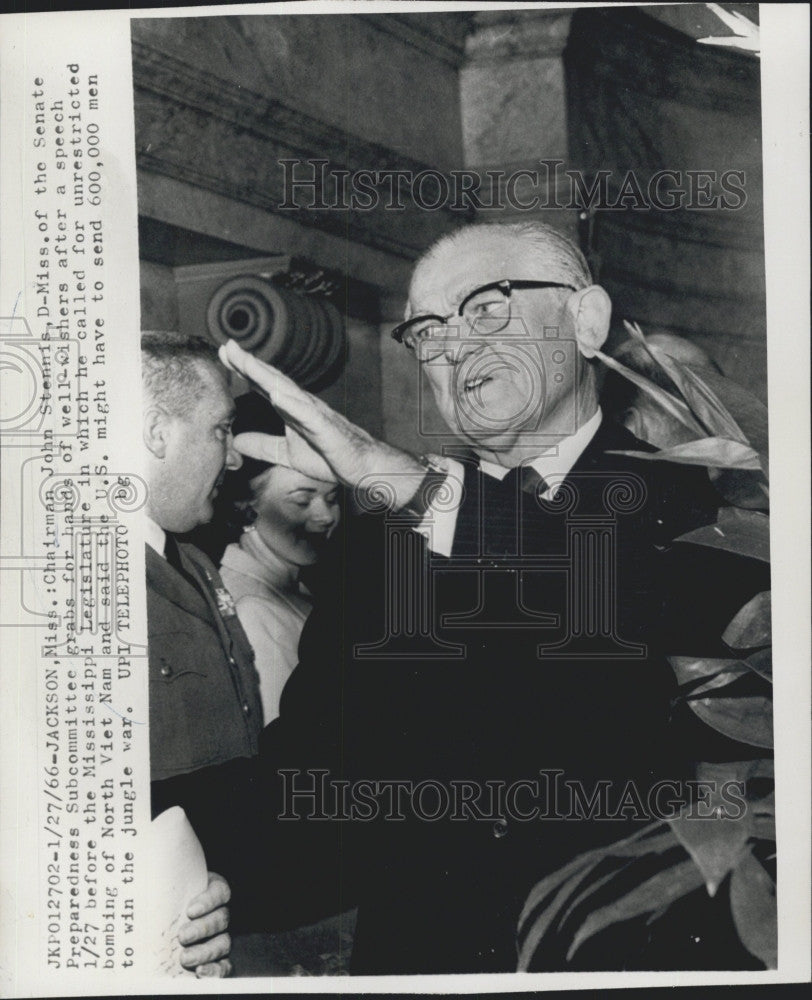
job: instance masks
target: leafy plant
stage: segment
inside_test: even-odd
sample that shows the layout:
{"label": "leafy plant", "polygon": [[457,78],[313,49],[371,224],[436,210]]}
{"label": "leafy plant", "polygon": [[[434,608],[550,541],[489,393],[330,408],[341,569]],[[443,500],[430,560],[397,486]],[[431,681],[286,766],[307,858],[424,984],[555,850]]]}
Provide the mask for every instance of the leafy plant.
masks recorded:
{"label": "leafy plant", "polygon": [[[569,962],[593,936],[623,922],[637,919],[653,925],[679,900],[703,887],[711,898],[727,879],[732,920],[742,945],[768,969],[777,966],[777,930],[775,880],[768,868],[775,859],[774,771],[771,758],[753,760],[697,764],[694,777],[716,790],[703,807],[720,818],[697,821],[685,806],[675,818],[659,820],[618,843],[587,852],[539,882],[530,893],[520,917],[518,933],[518,970],[528,970],[550,935],[566,933],[570,942],[565,961]],[[607,366],[636,387],[643,405],[654,406],[673,423],[672,443],[655,452],[621,452],[650,461],[669,461],[703,466],[728,506],[720,507],[717,523],[689,532],[675,541],[718,549],[769,563],[768,471],[766,457],[753,447],[739,424],[703,376],[647,342],[638,325],[624,324],[633,342],[632,356],[646,361],[637,367],[658,372],[656,381],[606,355],[597,354]],[[758,593],[732,618],[721,638],[732,654],[727,658],[668,657],[678,684],[680,700],[708,727],[739,743],[769,751],[773,744],[770,593]],[[722,801],[719,790],[731,782],[744,791],[744,814],[735,819],[723,818],[730,803]]]}

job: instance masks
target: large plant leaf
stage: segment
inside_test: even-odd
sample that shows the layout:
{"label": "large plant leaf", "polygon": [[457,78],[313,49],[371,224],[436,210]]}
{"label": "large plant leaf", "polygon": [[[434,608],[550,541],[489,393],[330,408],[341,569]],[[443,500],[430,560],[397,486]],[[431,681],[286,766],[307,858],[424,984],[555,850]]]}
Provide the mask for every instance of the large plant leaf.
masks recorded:
{"label": "large plant leaf", "polygon": [[748,443],[744,433],[723,403],[701,376],[669,355],[659,347],[648,342],[638,325],[624,321],[624,325],[630,336],[643,346],[649,355],[666,373],[682,395],[695,419],[703,426],[707,434],[731,439],[744,443]]}
{"label": "large plant leaf", "polygon": [[757,694],[739,697],[728,697],[712,696],[693,699],[687,699],[687,703],[697,716],[713,729],[734,740],[758,747],[769,748],[773,746],[772,700]]}
{"label": "large plant leaf", "polygon": [[747,444],[719,437],[705,437],[653,452],[645,452],[633,450],[608,450],[607,454],[622,455],[650,461],[667,461],[678,464],[697,465],[709,468],[721,468],[741,470],[761,470],[758,453]]}
{"label": "large plant leaf", "polygon": [[[748,828],[748,836],[755,839],[775,840],[775,810],[774,763],[772,759],[763,758],[740,761],[708,762],[698,762],[695,767],[695,776],[698,781],[712,783],[719,789],[726,785],[728,797],[734,791],[737,799],[744,798],[746,811],[736,822],[743,822]],[[720,795],[718,803],[726,812],[724,797]],[[730,789],[730,782],[736,782],[736,789]]]}
{"label": "large plant leaf", "polygon": [[[572,915],[573,911],[589,897],[613,880],[622,876],[627,869],[637,861],[637,857],[631,858],[627,856],[622,864],[614,868],[605,874],[589,883],[585,889],[570,898],[561,916],[562,922]],[[655,853],[660,854],[679,847],[679,840],[670,829],[666,827],[665,831],[654,839],[649,839],[647,843],[650,849],[647,854]]]}
{"label": "large plant leaf", "polygon": [[764,460],[760,455],[761,470],[718,468],[708,469],[709,476],[715,488],[728,503],[741,508],[767,511],[769,508],[770,498],[768,481],[764,467]]}
{"label": "large plant leaf", "polygon": [[[603,859],[598,857],[591,859],[566,880],[550,901],[538,914],[528,930],[519,950],[517,971],[527,971],[538,946],[553,924],[563,913],[567,899],[583,882]],[[519,933],[523,932],[523,926],[520,920]]]}
{"label": "large plant leaf", "polygon": [[769,969],[777,969],[777,918],[775,884],[753,853],[749,852],[742,859],[731,876],[730,894],[731,910],[736,928],[743,945]]}
{"label": "large plant leaf", "polygon": [[605,876],[591,883],[583,893],[579,894],[578,899],[584,898],[606,881],[621,873],[625,868],[627,863],[633,863],[639,859],[653,855],[661,855],[674,848],[679,844],[670,829],[659,819],[656,823],[646,829],[653,832],[644,838],[632,841],[624,840],[597,850],[590,866],[591,870],[607,859],[623,862],[620,866],[616,867]]}
{"label": "large plant leaf", "polygon": [[776,838],[776,834],[775,815],[774,814],[759,814],[754,817],[752,827],[752,837],[755,839],[765,840],[775,842]]}
{"label": "large plant leaf", "polygon": [[774,761],[768,757],[763,759],[746,762],[749,766],[747,778],[771,778],[774,780],[775,774],[774,765]]}
{"label": "large plant leaf", "polygon": [[716,394],[743,432],[747,440],[761,456],[765,473],[768,473],[769,456],[768,412],[766,406],[749,390],[723,375],[707,369],[700,369],[688,362],[684,362],[683,366],[700,376],[703,382]]}
{"label": "large plant leaf", "polygon": [[[727,781],[734,781],[747,783],[754,779],[767,780],[774,780],[774,761],[769,758],[762,758],[739,761],[705,762],[698,762],[695,767],[696,779],[704,781],[713,781],[720,783]],[[748,793],[748,800],[753,798]],[[764,799],[754,800],[760,802]]]}
{"label": "large plant leaf", "polygon": [[596,356],[607,366],[634,384],[654,400],[671,416],[688,428],[698,438],[706,437],[706,431],[696,420],[685,403],[659,387],[646,377],[641,375],[609,356],[600,351],[596,351]]}
{"label": "large plant leaf", "polygon": [[688,428],[684,420],[682,434],[672,430],[668,441],[649,439],[655,445],[666,447],[699,437],[720,437],[750,445],[759,456],[761,471],[733,469],[709,469],[716,488],[729,503],[740,507],[762,510],[767,508],[769,500],[768,481],[769,448],[767,410],[763,403],[749,391],[721,374],[672,357],[667,346],[662,346],[645,337],[637,323],[624,322],[629,338],[624,355],[626,367],[615,366],[617,373],[645,390],[646,386],[630,377],[629,372],[641,380],[652,381],[648,374],[652,363],[660,369],[672,388],[664,389],[665,399],[649,392],[665,411],[673,416],[673,403],[685,404],[694,422],[702,428],[702,434]]}
{"label": "large plant leaf", "polygon": [[768,645],[771,641],[771,591],[763,591],[754,597],[736,614],[727,627],[722,637],[726,645],[735,650],[750,649]]}
{"label": "large plant leaf", "polygon": [[695,371],[668,356],[657,346],[650,347],[679,387],[693,413],[712,435],[727,438],[749,444],[747,437],[732,415],[702,377]]}
{"label": "large plant leaf", "polygon": [[[521,942],[518,961],[518,971],[526,971],[541,941],[555,921],[566,913],[568,901],[601,862],[609,858],[632,859],[673,849],[678,843],[672,832],[660,820],[618,842],[584,853],[542,880],[533,887],[519,917],[518,932]],[[588,895],[608,878],[616,875],[626,866],[621,866],[589,887],[584,895]],[[527,922],[532,915],[532,923]]]}
{"label": "large plant leaf", "polygon": [[745,662],[749,668],[762,677],[772,683],[772,649],[769,647],[750,655]]}
{"label": "large plant leaf", "polygon": [[679,686],[694,685],[689,691],[692,696],[707,690],[727,685],[741,675],[746,675],[750,667],[747,662],[739,659],[707,658],[673,656],[668,658]]}
{"label": "large plant leaf", "polygon": [[[592,880],[583,891],[578,892],[569,899],[561,915],[561,923],[565,922],[573,913],[586,900],[612,881],[622,876],[635,861],[633,858],[624,862],[598,878]],[[671,834],[669,837],[672,847],[676,847],[679,843]]]}
{"label": "large plant leaf", "polygon": [[752,802],[750,806],[752,816],[753,836],[757,838],[775,840],[775,789],[763,797]]}
{"label": "large plant leaf", "polygon": [[[676,836],[691,856],[702,874],[706,888],[710,896],[714,896],[722,881],[738,862],[747,848],[748,839],[752,832],[752,823],[746,810],[740,819],[710,818],[690,818],[690,811],[667,821]],[[728,804],[722,797],[718,786],[703,811],[724,809]]]}
{"label": "large plant leaf", "polygon": [[[731,666],[727,669],[712,677],[707,678],[697,687],[691,690],[688,696],[690,700],[703,696],[711,691],[728,687],[741,677],[746,675],[749,669],[746,663],[739,661],[732,661]],[[732,690],[729,694],[735,694]]]}
{"label": "large plant leaf", "polygon": [[[668,820],[671,829],[696,863],[703,875],[708,892],[712,897],[728,873],[735,868],[747,851],[750,837],[768,838],[771,829],[774,837],[774,790],[759,798],[751,783],[752,779],[772,779],[775,773],[772,760],[749,760],[745,761],[701,762],[696,766],[696,778],[704,784],[703,801],[694,807],[684,807],[680,816]],[[731,801],[731,782],[736,782],[735,799]]]}
{"label": "large plant leaf", "polygon": [[[731,804],[720,795],[724,782],[736,781],[744,783],[748,807],[739,819],[689,819],[685,816],[670,822],[657,821],[619,842],[587,852],[540,881],[532,890],[522,911],[519,923],[520,947],[517,971],[527,971],[540,944],[556,923],[560,924],[593,895],[611,883],[640,858],[673,850],[679,843],[691,857],[654,875],[620,898],[590,914],[577,932],[567,955],[568,961],[588,939],[617,922],[644,917],[650,922],[662,915],[675,900],[703,886],[712,896],[727,873],[735,870],[748,857],[747,838],[774,840],[774,793],[755,799],[748,795],[750,779],[771,779],[774,774],[772,760],[764,759],[697,764],[697,777],[704,781],[715,781],[719,787],[717,797],[724,811]],[[609,871],[598,875],[600,863],[613,860],[621,862]],[[714,798],[706,806],[706,811],[713,811]]]}
{"label": "large plant leaf", "polygon": [[693,860],[686,860],[652,876],[620,899],[590,914],[579,929],[567,953],[567,959],[571,960],[576,951],[591,937],[615,923],[649,915],[702,886],[703,877]]}
{"label": "large plant leaf", "polygon": [[599,847],[579,855],[570,862],[541,880],[532,889],[524,905],[519,920],[520,933],[524,922],[546,897],[550,896],[564,882],[580,870],[611,856],[624,857],[639,857],[649,853],[662,851],[673,845],[663,843],[662,837],[668,837],[669,832],[659,820],[653,824],[635,831],[630,836],[612,844]]}
{"label": "large plant leaf", "polygon": [[[570,862],[541,880],[532,888],[524,905],[519,918],[518,929],[519,934],[523,934],[525,922],[533,911],[545,900],[549,901],[554,898],[554,894],[574,876],[594,866],[604,855],[597,851],[591,851],[576,857]],[[547,907],[554,918],[554,906]]]}
{"label": "large plant leaf", "polygon": [[769,562],[769,519],[767,515],[756,511],[731,508],[722,508],[719,512],[717,524],[699,528],[679,537],[676,541],[702,545],[719,549]]}
{"label": "large plant leaf", "polygon": [[[709,658],[678,656],[673,656],[668,658],[674,672],[677,682],[680,687],[699,682],[722,675],[732,674],[736,676],[746,673],[748,668],[738,659]],[[690,693],[695,693],[699,688],[692,688]],[[728,683],[734,678],[730,677],[724,683]]]}
{"label": "large plant leaf", "polygon": [[752,829],[751,836],[755,839],[766,840],[775,842],[776,838],[775,813],[775,791],[773,790],[767,795],[755,801],[750,804]]}

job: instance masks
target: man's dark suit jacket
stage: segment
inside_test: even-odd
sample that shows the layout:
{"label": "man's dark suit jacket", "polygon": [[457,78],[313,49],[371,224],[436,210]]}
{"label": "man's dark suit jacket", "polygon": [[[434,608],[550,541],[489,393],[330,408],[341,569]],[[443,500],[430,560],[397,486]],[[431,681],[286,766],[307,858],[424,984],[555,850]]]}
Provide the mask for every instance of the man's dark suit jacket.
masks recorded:
{"label": "man's dark suit jacket", "polygon": [[[588,794],[599,780],[611,781],[615,803],[630,779],[643,794],[657,776],[681,776],[686,763],[668,724],[673,681],[663,653],[721,653],[719,635],[745,599],[764,585],[749,569],[670,542],[671,538],[715,519],[716,501],[703,470],[608,455],[610,449],[652,449],[604,421],[551,504],[543,504],[468,467],[451,558],[429,556],[421,536],[391,518],[365,517],[347,520],[340,541],[339,584],[320,589],[300,644],[300,663],[283,692],[280,715],[260,738],[270,882],[257,872],[254,888],[266,883],[263,918],[273,929],[359,904],[352,971],[367,974],[513,971],[516,966],[515,934],[520,909],[533,883],[585,849],[625,837],[631,830],[625,821],[444,818],[373,819],[367,822],[320,819],[276,820],[283,810],[314,811],[305,796],[292,803],[289,790],[314,787],[313,775],[281,776],[280,770],[324,769],[331,779],[472,782],[481,789],[488,782],[539,781],[539,771],[561,770],[563,780],[580,781]],[[597,959],[609,967],[624,959],[612,954]]]}

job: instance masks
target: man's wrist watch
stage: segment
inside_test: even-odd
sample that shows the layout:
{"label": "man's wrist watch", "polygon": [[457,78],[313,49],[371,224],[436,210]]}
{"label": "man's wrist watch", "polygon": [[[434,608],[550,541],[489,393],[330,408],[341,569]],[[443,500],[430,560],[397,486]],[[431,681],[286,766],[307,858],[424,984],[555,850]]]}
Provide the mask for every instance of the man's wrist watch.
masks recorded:
{"label": "man's wrist watch", "polygon": [[417,457],[418,462],[424,467],[425,473],[414,494],[407,503],[396,512],[400,516],[404,516],[418,523],[422,521],[436,495],[448,478],[449,470],[441,465],[437,459],[425,455]]}

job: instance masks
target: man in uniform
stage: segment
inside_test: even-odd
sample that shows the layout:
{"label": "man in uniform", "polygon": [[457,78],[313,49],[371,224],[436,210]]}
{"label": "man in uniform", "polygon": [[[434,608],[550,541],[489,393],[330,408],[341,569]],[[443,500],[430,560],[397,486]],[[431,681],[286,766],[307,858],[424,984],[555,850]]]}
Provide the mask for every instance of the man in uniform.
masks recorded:
{"label": "man in uniform", "polygon": [[252,831],[252,774],[262,717],[252,649],[240,625],[231,600],[211,561],[181,536],[211,519],[217,488],[227,468],[239,468],[242,460],[233,447],[231,430],[234,408],[225,373],[210,342],[168,333],[146,333],[141,337],[144,397],[143,428],[148,488],[146,557],[148,613],[151,767],[153,816],[176,804],[183,808],[204,849],[209,868],[222,873],[234,861],[230,843],[231,823]]}

